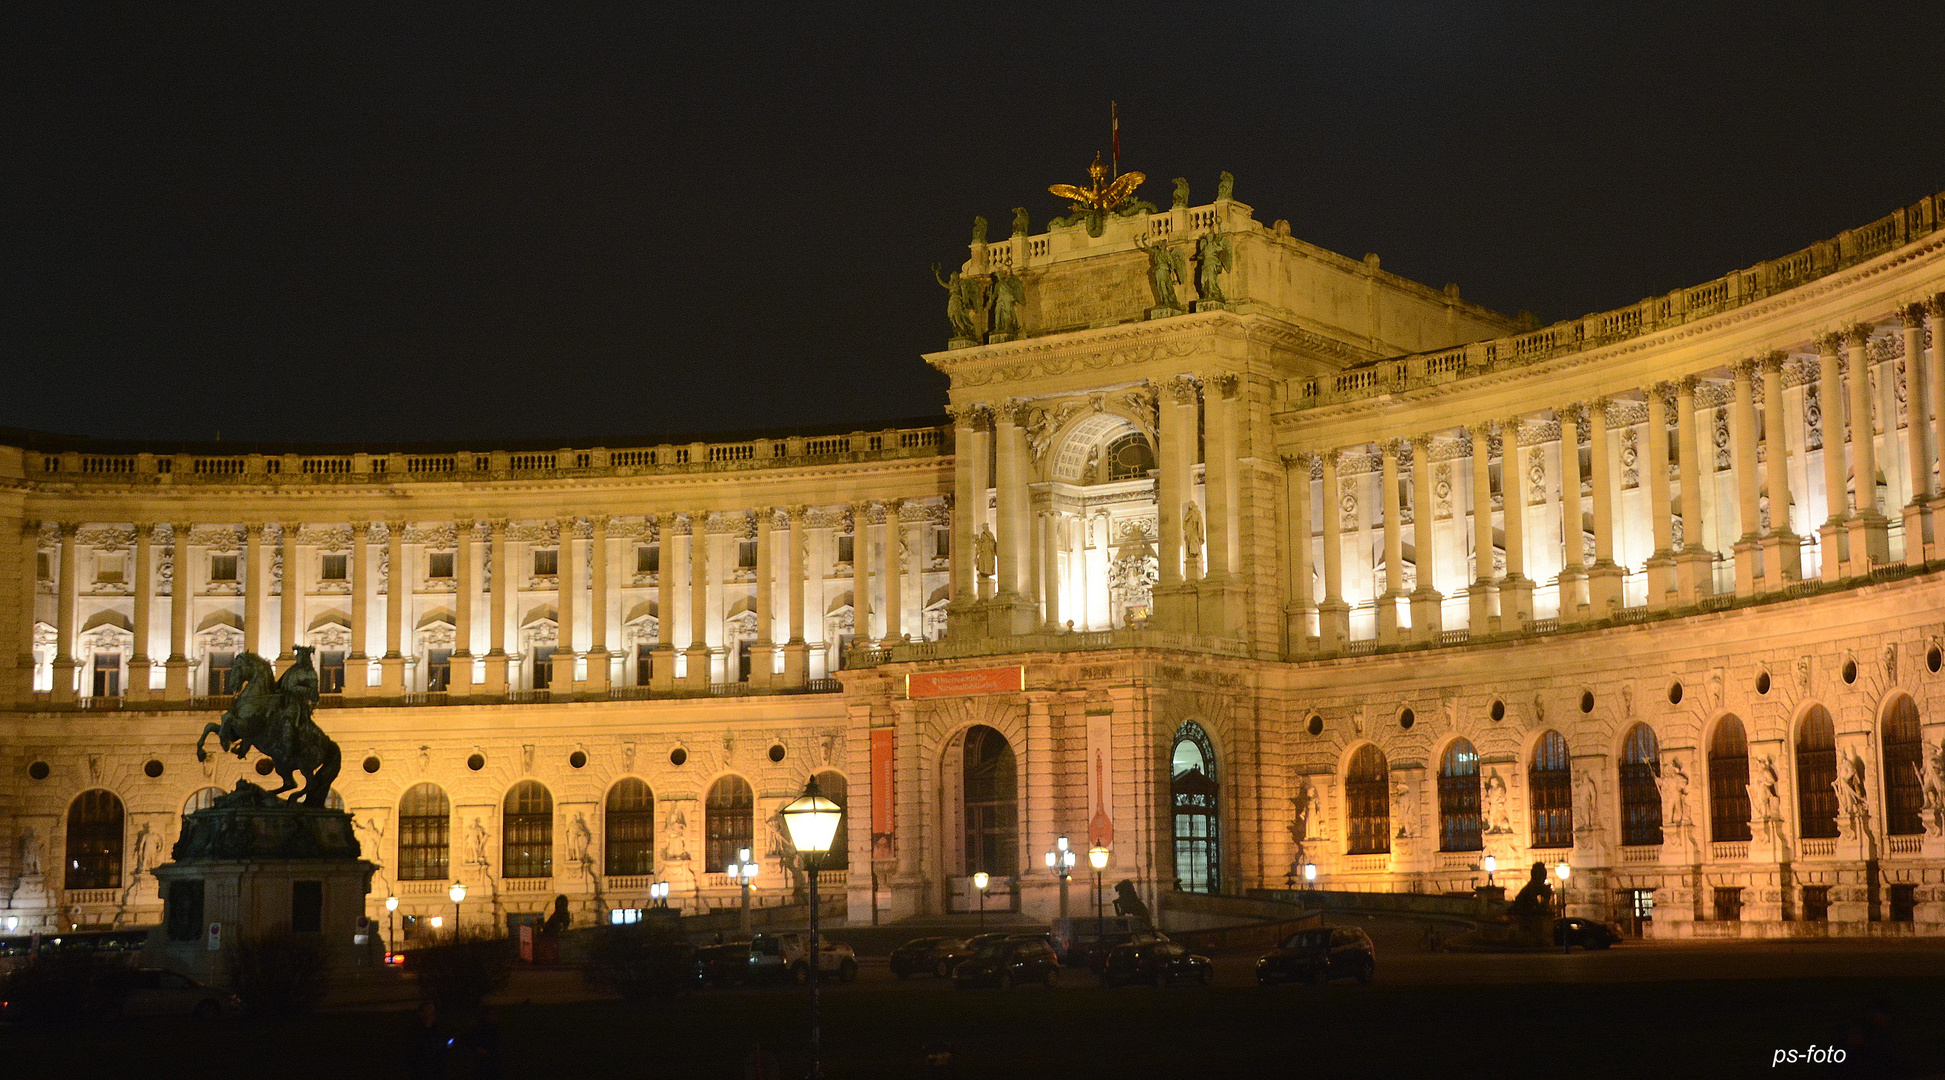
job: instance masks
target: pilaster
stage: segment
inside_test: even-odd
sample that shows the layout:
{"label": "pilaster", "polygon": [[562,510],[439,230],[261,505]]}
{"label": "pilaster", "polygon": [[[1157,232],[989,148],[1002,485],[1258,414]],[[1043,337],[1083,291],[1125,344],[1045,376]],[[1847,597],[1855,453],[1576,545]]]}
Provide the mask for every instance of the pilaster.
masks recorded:
{"label": "pilaster", "polygon": [[1595,559],[1588,571],[1589,617],[1598,620],[1612,618],[1622,605],[1622,569],[1614,560],[1615,530],[1615,463],[1610,453],[1609,430],[1610,425],[1609,400],[1602,398],[1593,402],[1589,408],[1590,480],[1594,518]]}
{"label": "pilaster", "polygon": [[1765,589],[1773,591],[1801,578],[1801,542],[1792,530],[1790,514],[1792,503],[1788,464],[1790,452],[1782,387],[1782,366],[1786,355],[1780,352],[1771,352],[1762,359],[1764,410],[1764,478],[1769,497],[1770,527],[1761,538]]}
{"label": "pilaster", "polygon": [[1845,336],[1849,371],[1848,378],[1851,424],[1853,515],[1848,523],[1851,557],[1850,575],[1859,576],[1889,561],[1888,522],[1881,510],[1877,495],[1874,405],[1869,376],[1872,363],[1867,349],[1872,327],[1865,323],[1850,327]]}
{"label": "pilaster", "polygon": [[189,553],[190,525],[184,521],[171,524],[172,565],[170,607],[170,654],[165,663],[164,699],[171,701],[187,701],[190,696],[190,664],[187,654],[193,578]]}
{"label": "pilaster", "polygon": [[1437,561],[1431,489],[1431,438],[1422,435],[1412,438],[1412,484],[1414,547],[1416,586],[1410,595],[1412,618],[1412,639],[1418,642],[1435,644],[1440,640],[1442,595],[1436,588]]}

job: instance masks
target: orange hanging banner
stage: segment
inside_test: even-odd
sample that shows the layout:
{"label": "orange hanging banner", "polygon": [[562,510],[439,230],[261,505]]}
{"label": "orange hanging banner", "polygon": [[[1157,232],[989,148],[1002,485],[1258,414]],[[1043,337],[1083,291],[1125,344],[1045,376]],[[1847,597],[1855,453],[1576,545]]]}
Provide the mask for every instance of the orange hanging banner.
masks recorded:
{"label": "orange hanging banner", "polygon": [[907,699],[913,699],[1021,691],[1024,687],[1024,667],[1015,667],[915,674],[907,676]]}
{"label": "orange hanging banner", "polygon": [[871,803],[871,828],[873,836],[874,858],[890,857],[876,853],[881,844],[889,849],[895,821],[894,808],[894,728],[876,728],[870,731]]}

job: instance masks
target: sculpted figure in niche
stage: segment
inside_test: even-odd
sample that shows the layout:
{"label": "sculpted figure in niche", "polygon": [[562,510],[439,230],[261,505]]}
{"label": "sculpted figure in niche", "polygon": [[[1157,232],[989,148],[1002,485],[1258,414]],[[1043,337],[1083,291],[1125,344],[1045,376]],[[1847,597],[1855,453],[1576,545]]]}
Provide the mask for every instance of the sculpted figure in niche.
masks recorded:
{"label": "sculpted figure in niche", "polygon": [[1848,837],[1858,835],[1867,824],[1868,812],[1865,805],[1864,763],[1854,755],[1840,749],[1838,753],[1838,775],[1833,784],[1846,828],[1844,835]]}
{"label": "sculpted figure in niche", "polygon": [[1406,839],[1410,837],[1417,818],[1416,795],[1415,786],[1400,779],[1394,779],[1392,783],[1392,805],[1396,812],[1399,824],[1395,834],[1395,839]]}
{"label": "sculpted figure in niche", "polygon": [[27,825],[18,838],[18,854],[16,862],[17,871],[21,876],[40,875],[42,871],[40,838],[33,825]]}
{"label": "sculpted figure in niche", "polygon": [[1484,807],[1483,821],[1486,833],[1496,835],[1510,833],[1509,794],[1505,781],[1494,768],[1489,770],[1482,791]]}
{"label": "sculpted figure in niche", "polygon": [[1781,820],[1781,800],[1779,790],[1779,778],[1773,755],[1765,755],[1758,763],[1755,781],[1755,819],[1766,836],[1773,836]]}
{"label": "sculpted figure in niche", "polygon": [[1576,821],[1577,831],[1586,832],[1600,829],[1598,788],[1593,772],[1589,770],[1584,770],[1575,774],[1579,790],[1579,806],[1576,810]]}
{"label": "sculpted figure in niche", "polygon": [[955,339],[976,340],[977,330],[974,324],[974,313],[984,308],[983,284],[980,278],[955,271],[948,276],[943,275],[940,267],[936,263],[933,267],[935,278],[948,294],[947,318],[952,328],[952,335]]}
{"label": "sculpted figure in niche", "polygon": [[1137,246],[1147,254],[1150,262],[1149,273],[1156,308],[1179,310],[1180,304],[1176,289],[1188,277],[1186,260],[1181,252],[1172,249],[1164,244],[1149,244],[1137,239]]}
{"label": "sculpted figure in niche", "polygon": [[1195,502],[1191,501],[1185,504],[1183,519],[1183,544],[1187,559],[1193,562],[1200,558],[1204,542],[1204,530],[1201,512]]}
{"label": "sculpted figure in niche", "polygon": [[1024,285],[1019,277],[1008,271],[993,275],[992,290],[992,334],[997,335],[1013,335],[1019,332],[1017,306],[1024,302]]}
{"label": "sculpted figure in niche", "polygon": [[1688,797],[1689,779],[1679,758],[1671,756],[1665,761],[1663,792],[1664,796],[1663,823],[1670,828],[1688,825]]}
{"label": "sculpted figure in niche", "polygon": [[982,524],[981,530],[975,540],[975,563],[979,577],[988,578],[995,576],[997,569],[997,543],[989,524]]}
{"label": "sculpted figure in niche", "polygon": [[1293,819],[1291,827],[1292,839],[1300,845],[1309,839],[1309,822],[1312,809],[1316,805],[1317,793],[1315,787],[1306,779],[1299,779],[1296,795],[1291,799],[1293,806]]}
{"label": "sculpted figure in niche", "polygon": [[1928,761],[1914,762],[1913,767],[1918,774],[1923,798],[1923,821],[1926,834],[1935,837],[1945,834],[1945,739],[1930,748]]}

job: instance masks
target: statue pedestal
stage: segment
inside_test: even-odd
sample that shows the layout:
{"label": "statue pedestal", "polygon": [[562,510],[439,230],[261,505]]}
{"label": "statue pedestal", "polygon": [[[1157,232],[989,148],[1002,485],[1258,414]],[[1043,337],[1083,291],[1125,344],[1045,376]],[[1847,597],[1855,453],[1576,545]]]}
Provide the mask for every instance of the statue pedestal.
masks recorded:
{"label": "statue pedestal", "polygon": [[154,869],[165,906],[163,925],[152,932],[148,952],[164,966],[212,984],[228,985],[240,947],[280,937],[316,944],[332,977],[382,963],[382,950],[353,943],[375,866],[363,858],[347,812],[289,804],[241,780],[236,791],[218,798],[215,806],[187,815],[171,861]]}
{"label": "statue pedestal", "polygon": [[27,934],[45,930],[56,930],[57,900],[46,887],[43,875],[39,873],[21,874],[0,920],[11,918],[17,920],[16,925],[8,929],[1,920],[0,927],[10,933]]}
{"label": "statue pedestal", "polygon": [[1156,306],[1145,310],[1145,317],[1150,320],[1177,316],[1184,313],[1182,309],[1176,307]]}

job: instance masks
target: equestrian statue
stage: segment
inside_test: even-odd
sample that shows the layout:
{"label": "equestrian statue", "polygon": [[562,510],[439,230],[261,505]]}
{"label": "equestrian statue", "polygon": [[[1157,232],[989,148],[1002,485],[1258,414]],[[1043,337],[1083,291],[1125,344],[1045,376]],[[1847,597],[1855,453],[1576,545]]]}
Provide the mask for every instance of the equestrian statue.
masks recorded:
{"label": "equestrian statue", "polygon": [[253,747],[265,755],[284,783],[271,796],[298,788],[294,773],[304,776],[304,786],[289,801],[311,807],[323,807],[342,764],[340,747],[311,720],[319,698],[319,677],[311,660],[312,648],[296,646],[294,663],[278,678],[271,664],[259,655],[245,651],[236,657],[234,672],[240,685],[232,704],[219,721],[207,724],[195,747],[199,762],[208,759],[204,744],[211,733],[217,735],[221,749],[243,759]]}

